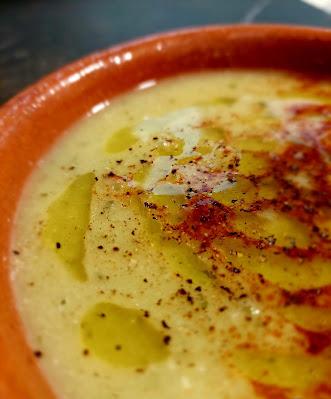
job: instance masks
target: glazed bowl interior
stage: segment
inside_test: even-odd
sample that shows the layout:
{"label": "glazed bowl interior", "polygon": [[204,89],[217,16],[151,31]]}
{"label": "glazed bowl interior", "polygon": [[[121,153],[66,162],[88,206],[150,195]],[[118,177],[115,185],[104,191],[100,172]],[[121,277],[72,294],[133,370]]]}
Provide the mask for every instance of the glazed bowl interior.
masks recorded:
{"label": "glazed bowl interior", "polygon": [[11,100],[0,111],[0,157],[1,161],[0,180],[0,209],[2,217],[0,225],[0,257],[1,261],[0,276],[0,398],[23,399],[51,399],[53,395],[39,370],[32,353],[25,342],[24,333],[15,306],[10,283],[9,246],[12,222],[23,185],[36,163],[67,128],[90,111],[92,107],[135,87],[142,82],[197,70],[223,68],[262,68],[285,69],[320,74],[328,73],[331,69],[331,31],[299,27],[253,25],[249,26],[205,27],[164,34],[133,42],[101,52],[78,61],[47,77]]}

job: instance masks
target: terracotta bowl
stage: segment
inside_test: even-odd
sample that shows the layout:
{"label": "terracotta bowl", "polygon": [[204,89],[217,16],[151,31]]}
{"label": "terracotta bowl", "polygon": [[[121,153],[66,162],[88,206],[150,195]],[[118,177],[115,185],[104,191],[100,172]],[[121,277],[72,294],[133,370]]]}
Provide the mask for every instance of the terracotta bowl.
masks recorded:
{"label": "terracotta bowl", "polygon": [[24,333],[16,310],[10,283],[9,244],[13,218],[23,185],[38,160],[70,125],[90,111],[93,106],[128,90],[144,81],[196,70],[234,67],[253,68],[257,67],[286,69],[319,73],[331,73],[331,30],[286,26],[244,25],[238,26],[212,26],[179,31],[163,34],[125,44],[84,58],[46,77],[11,100],[0,109],[0,212],[1,216],[0,233],[0,399],[49,399],[54,397],[37,364],[25,340]]}

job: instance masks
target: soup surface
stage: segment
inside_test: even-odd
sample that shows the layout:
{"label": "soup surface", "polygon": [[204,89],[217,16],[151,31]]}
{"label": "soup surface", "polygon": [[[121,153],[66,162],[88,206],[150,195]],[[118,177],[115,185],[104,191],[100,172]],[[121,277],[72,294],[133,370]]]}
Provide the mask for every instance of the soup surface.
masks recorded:
{"label": "soup surface", "polygon": [[73,127],[38,165],[25,188],[17,214],[12,243],[12,281],[30,345],[53,389],[60,399],[204,398],[233,399],[266,398],[274,399],[331,398],[331,186],[330,170],[331,138],[331,81],[273,71],[234,71],[230,70],[189,75],[169,79],[154,85],[149,81],[138,90],[93,108],[91,115]]}

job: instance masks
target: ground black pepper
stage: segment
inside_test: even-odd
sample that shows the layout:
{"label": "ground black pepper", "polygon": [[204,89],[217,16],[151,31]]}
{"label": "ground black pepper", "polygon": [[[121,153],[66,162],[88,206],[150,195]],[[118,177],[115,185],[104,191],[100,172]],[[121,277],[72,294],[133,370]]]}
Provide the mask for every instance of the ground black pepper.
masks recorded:
{"label": "ground black pepper", "polygon": [[170,329],[170,327],[165,320],[162,320],[161,323],[164,328],[169,329]]}
{"label": "ground black pepper", "polygon": [[171,336],[167,335],[165,337],[164,335],[163,341],[165,345],[168,345],[169,344],[171,340]]}
{"label": "ground black pepper", "polygon": [[38,350],[34,351],[34,356],[37,358],[41,358],[43,355],[42,351]]}

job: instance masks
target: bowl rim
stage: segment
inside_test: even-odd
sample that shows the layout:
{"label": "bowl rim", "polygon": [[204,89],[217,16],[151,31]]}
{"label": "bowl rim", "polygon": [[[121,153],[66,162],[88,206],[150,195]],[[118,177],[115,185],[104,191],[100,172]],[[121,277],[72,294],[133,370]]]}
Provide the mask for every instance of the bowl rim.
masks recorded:
{"label": "bowl rim", "polygon": [[[137,74],[136,80],[142,82],[143,72],[132,69],[136,61],[143,70],[148,67],[140,61],[150,58],[153,51],[158,52],[158,56],[162,58],[178,56],[179,46],[194,49],[204,45],[196,39],[209,37],[214,41],[221,36],[227,37],[230,42],[240,42],[247,38],[253,42],[259,40],[265,44],[281,40],[290,44],[300,40],[310,45],[317,43],[327,47],[330,51],[327,65],[331,65],[331,29],[281,24],[233,24],[231,25],[210,25],[185,28],[158,33],[120,44],[85,56],[49,74],[35,83],[29,86],[0,107],[0,155],[3,161],[3,167],[0,171],[0,187],[10,189],[8,193],[0,193],[0,210],[4,216],[0,228],[0,237],[5,239],[0,241],[0,367],[0,397],[36,399],[55,398],[27,344],[22,325],[18,315],[10,282],[9,245],[11,231],[15,210],[23,184],[39,158],[59,135],[74,121],[86,114],[94,100],[104,98],[104,92],[94,96],[101,81],[105,81],[120,71],[130,71]],[[66,110],[65,114],[71,114],[54,131],[50,128],[51,139],[47,142],[47,132],[43,137],[44,147],[40,149],[33,147],[31,138],[37,130],[39,138],[42,134],[39,130],[44,126],[50,127],[49,119],[55,120],[48,109],[56,110],[55,105],[59,105],[64,98],[67,102],[61,105],[62,109],[76,98],[82,99],[84,95],[92,97],[78,112]],[[21,178],[15,181],[13,154],[17,156]],[[129,84],[111,92],[111,98],[135,87]],[[31,162],[24,153],[27,148],[34,156]],[[160,78],[172,75],[173,68],[163,73]]]}
{"label": "bowl rim", "polygon": [[282,34],[289,34],[293,33],[301,35],[318,35],[321,39],[323,35],[328,40],[331,33],[331,28],[323,27],[318,27],[307,25],[279,23],[235,23],[233,24],[217,24],[190,26],[167,30],[140,36],[131,40],[127,40],[106,48],[102,48],[82,56],[50,72],[28,85],[13,96],[0,105],[0,120],[6,117],[6,112],[10,113],[10,110],[14,107],[16,102],[21,102],[22,98],[31,96],[31,100],[42,94],[44,90],[47,90],[48,81],[57,81],[59,82],[67,76],[83,68],[108,54],[116,52],[121,52],[125,49],[142,45],[162,39],[166,40],[172,37],[177,37],[204,32],[212,32],[216,30],[229,30],[233,29],[242,33],[247,34],[253,31],[268,31],[268,33],[278,31]]}

